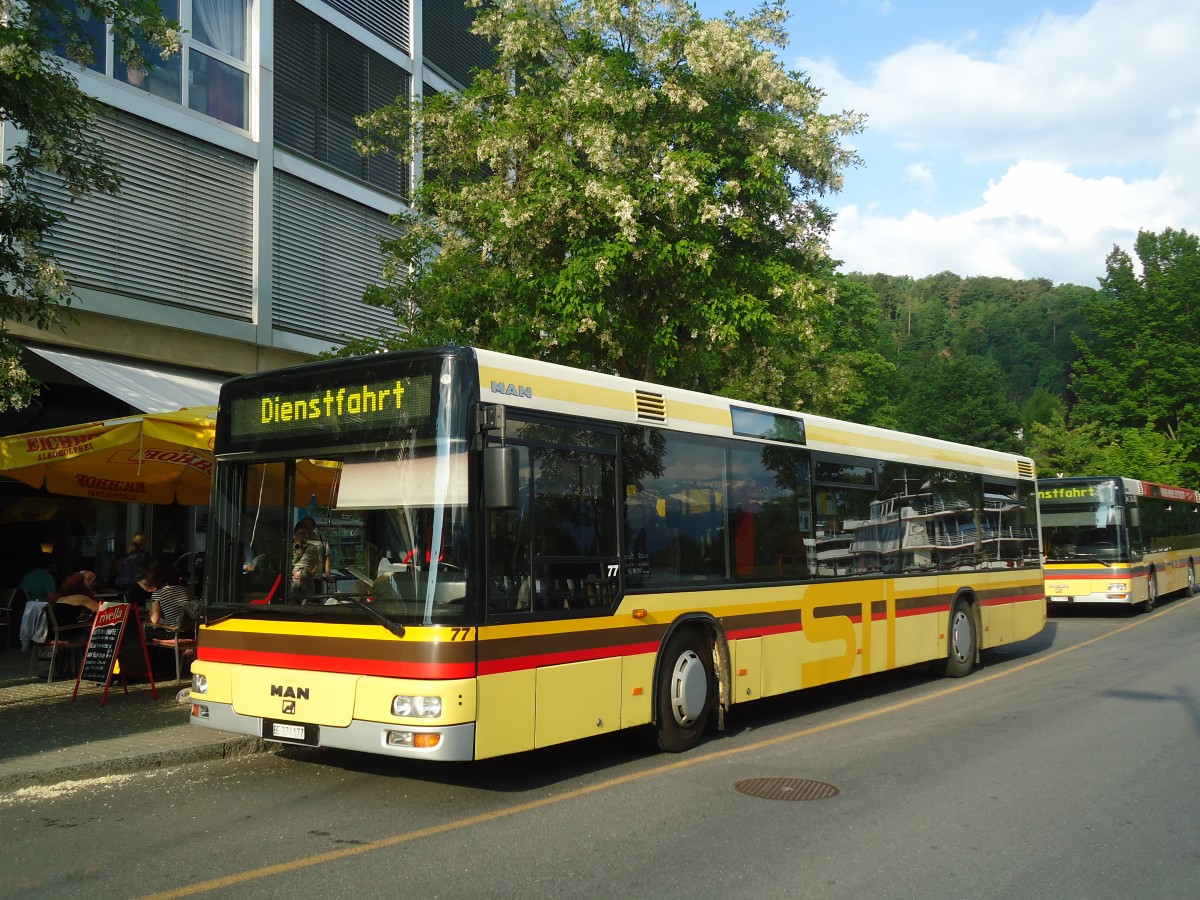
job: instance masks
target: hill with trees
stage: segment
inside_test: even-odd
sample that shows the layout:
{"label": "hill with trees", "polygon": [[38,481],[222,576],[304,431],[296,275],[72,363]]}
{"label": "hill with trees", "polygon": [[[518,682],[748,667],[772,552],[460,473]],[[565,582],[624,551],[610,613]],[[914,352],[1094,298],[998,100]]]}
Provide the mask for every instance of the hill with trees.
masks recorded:
{"label": "hill with trees", "polygon": [[[923,434],[1033,454],[1042,473],[1117,474],[1182,485],[1200,484],[1200,424],[1196,417],[1200,383],[1200,240],[1186,231],[1167,229],[1160,233],[1140,232],[1134,246],[1136,258],[1118,246],[1106,259],[1106,274],[1097,288],[1054,284],[1044,279],[963,278],[948,272],[924,278],[853,274],[840,276],[844,283],[861,287],[859,327],[873,329],[875,354],[895,365],[891,393],[870,410],[841,410],[842,415]],[[858,352],[858,336],[848,341],[848,352]]]}

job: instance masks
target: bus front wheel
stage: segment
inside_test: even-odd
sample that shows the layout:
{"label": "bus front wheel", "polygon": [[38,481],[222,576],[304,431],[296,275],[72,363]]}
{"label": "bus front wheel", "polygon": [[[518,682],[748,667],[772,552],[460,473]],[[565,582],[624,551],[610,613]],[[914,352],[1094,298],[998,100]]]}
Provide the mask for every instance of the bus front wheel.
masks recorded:
{"label": "bus front wheel", "polygon": [[714,681],[711,648],[701,634],[694,629],[688,628],[677,633],[668,642],[661,658],[656,689],[657,703],[655,729],[656,744],[659,749],[668,752],[683,752],[695,746],[703,735],[709,718],[714,694],[713,685]]}
{"label": "bus front wheel", "polygon": [[1148,613],[1154,610],[1157,605],[1158,593],[1156,576],[1152,571],[1148,577],[1147,588],[1147,597],[1142,606],[1142,611]]}
{"label": "bus front wheel", "polygon": [[954,603],[951,610],[948,635],[948,656],[945,663],[944,674],[948,677],[964,677],[973,670],[978,648],[978,638],[974,613],[971,605],[964,600],[958,598]]}

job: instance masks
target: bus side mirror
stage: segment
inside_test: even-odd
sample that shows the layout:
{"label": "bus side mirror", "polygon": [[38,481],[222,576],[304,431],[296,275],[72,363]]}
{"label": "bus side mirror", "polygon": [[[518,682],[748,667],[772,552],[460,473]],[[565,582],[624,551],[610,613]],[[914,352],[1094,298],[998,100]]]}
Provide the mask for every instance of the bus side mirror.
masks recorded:
{"label": "bus side mirror", "polygon": [[1138,507],[1135,506],[1128,509],[1129,524],[1131,528],[1136,528],[1140,527],[1140,512]]}
{"label": "bus side mirror", "polygon": [[506,446],[494,446],[484,449],[484,500],[486,509],[512,509],[518,505],[517,477],[517,448]]}

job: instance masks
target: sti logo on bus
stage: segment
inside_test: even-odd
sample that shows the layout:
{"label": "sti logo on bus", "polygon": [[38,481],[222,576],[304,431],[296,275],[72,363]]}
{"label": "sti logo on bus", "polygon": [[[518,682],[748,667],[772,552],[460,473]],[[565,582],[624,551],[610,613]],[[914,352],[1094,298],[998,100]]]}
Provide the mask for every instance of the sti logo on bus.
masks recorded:
{"label": "sti logo on bus", "polygon": [[506,384],[498,381],[491,381],[491,389],[492,393],[499,394],[527,399],[532,399],[533,395],[532,388],[528,386],[520,386],[510,383]]}

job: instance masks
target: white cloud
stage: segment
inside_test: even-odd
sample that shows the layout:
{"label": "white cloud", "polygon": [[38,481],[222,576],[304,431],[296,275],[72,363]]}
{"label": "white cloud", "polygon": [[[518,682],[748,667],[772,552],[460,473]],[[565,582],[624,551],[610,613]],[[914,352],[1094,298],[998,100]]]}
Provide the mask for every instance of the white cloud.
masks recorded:
{"label": "white cloud", "polygon": [[923,163],[914,163],[905,167],[905,180],[915,185],[928,194],[936,190],[937,183],[933,172]]}
{"label": "white cloud", "polygon": [[[1094,286],[1115,243],[1130,251],[1138,229],[1200,228],[1200,53],[1200,4],[1163,0],[1101,0],[1077,18],[1047,14],[1034,23],[1005,35],[1001,46],[985,53],[978,35],[965,35],[955,46],[920,42],[878,62],[864,84],[845,79],[829,61],[802,60],[800,65],[827,93],[827,107],[866,112],[874,149],[865,159],[881,200],[895,204],[901,181],[920,188],[911,199],[928,203],[936,190],[941,216],[918,207],[898,215],[883,215],[869,199],[840,208],[831,250],[851,270],[919,276],[949,270],[965,276],[1044,277]],[[970,166],[975,185],[947,206],[957,175]],[[893,190],[877,179],[890,173]]]}
{"label": "white cloud", "polygon": [[1170,211],[1179,183],[1168,177],[1130,183],[1114,177],[1082,178],[1061,165],[1021,160],[985,191],[978,205],[966,211],[938,218],[917,209],[900,218],[879,217],[854,205],[840,209],[831,254],[844,262],[846,271],[883,272],[918,277],[948,270],[962,276],[987,275],[1016,278],[1038,277],[1093,286],[1104,273],[1104,259],[1116,243],[1129,250],[1138,229],[1159,230],[1177,225]]}
{"label": "white cloud", "polygon": [[975,49],[976,37],[966,34],[958,47],[927,42],[914,45],[875,64],[870,83],[858,84],[843,78],[828,61],[800,60],[800,64],[826,92],[830,108],[853,108],[868,115],[868,127],[919,146],[955,146],[970,159],[1012,159],[1032,152],[1081,164],[1096,162],[1134,162],[1144,158],[1149,135],[1167,136],[1175,129],[1179,111],[1196,110],[1196,87],[1200,77],[1200,5],[1169,0],[1101,1],[1077,19],[1047,14],[1035,24],[1008,35],[1006,43],[992,54]]}

